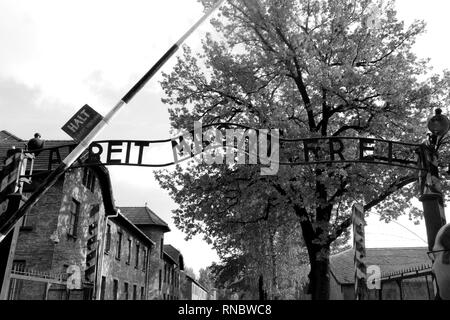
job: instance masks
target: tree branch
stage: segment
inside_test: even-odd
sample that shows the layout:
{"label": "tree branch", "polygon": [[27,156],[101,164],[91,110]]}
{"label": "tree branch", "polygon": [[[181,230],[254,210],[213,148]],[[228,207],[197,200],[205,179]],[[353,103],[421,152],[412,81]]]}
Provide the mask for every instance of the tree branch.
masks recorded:
{"label": "tree branch", "polygon": [[[414,176],[410,175],[412,176],[407,176],[402,178],[398,181],[391,184],[387,190],[375,199],[364,205],[364,212],[369,210],[383,201],[388,197],[400,189],[409,184],[416,181],[418,178],[415,174]],[[342,222],[336,229],[334,235],[329,235],[328,243],[330,244],[338,238],[352,223],[352,216],[350,215],[347,219]]]}

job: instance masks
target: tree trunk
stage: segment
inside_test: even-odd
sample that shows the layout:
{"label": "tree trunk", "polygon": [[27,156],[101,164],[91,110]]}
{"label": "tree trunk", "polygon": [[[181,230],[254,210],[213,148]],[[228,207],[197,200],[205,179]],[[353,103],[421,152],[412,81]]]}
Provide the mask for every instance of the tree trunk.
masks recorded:
{"label": "tree trunk", "polygon": [[[311,294],[312,300],[329,300],[330,296],[330,285],[329,262],[330,244],[318,244],[320,237],[320,233],[324,231],[319,229],[314,230],[312,224],[309,220],[303,219],[299,221],[302,229],[302,234],[304,242],[307,248],[311,269],[309,275],[309,283],[308,294]],[[300,207],[294,207],[296,213],[300,218],[308,216],[306,210]]]}
{"label": "tree trunk", "polygon": [[270,251],[271,261],[272,281],[272,299],[277,301],[280,297],[279,298],[277,275],[276,253],[275,251],[274,244],[274,237],[272,232],[270,229]]}
{"label": "tree trunk", "polygon": [[324,257],[311,263],[310,280],[310,291],[312,300],[330,300],[330,285],[329,262],[329,256],[325,257]]}
{"label": "tree trunk", "polygon": [[259,296],[259,300],[264,301],[262,300],[266,300],[265,297],[264,284],[263,275],[260,275],[259,280],[258,286]]}

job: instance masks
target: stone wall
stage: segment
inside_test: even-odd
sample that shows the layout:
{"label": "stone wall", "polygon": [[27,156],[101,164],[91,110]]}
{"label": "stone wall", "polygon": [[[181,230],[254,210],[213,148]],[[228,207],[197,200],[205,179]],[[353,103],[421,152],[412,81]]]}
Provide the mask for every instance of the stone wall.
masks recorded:
{"label": "stone wall", "polygon": [[[25,218],[24,226],[20,230],[14,259],[15,263],[23,265],[25,269],[29,269],[56,274],[65,273],[68,265],[76,265],[80,267],[82,280],[86,281],[85,277],[88,231],[88,226],[95,219],[100,226],[105,215],[102,197],[97,179],[92,192],[82,184],[84,169],[75,169],[69,171],[51,188],[46,192]],[[43,292],[45,284],[28,281],[24,281],[20,289],[20,294],[16,294],[16,299],[37,300],[43,299]],[[73,200],[78,201],[80,206],[76,231],[73,236],[69,234],[70,208]],[[98,212],[91,217],[92,207],[97,204]],[[34,191],[28,187],[24,190],[26,195]],[[34,179],[33,186],[39,185],[41,181]],[[101,241],[101,232],[97,238]]]}
{"label": "stone wall", "polygon": [[140,224],[139,229],[148,237],[155,242],[155,246],[152,250],[150,257],[149,268],[149,276],[148,299],[151,300],[163,300],[163,291],[164,261],[163,262],[162,252],[164,244],[164,234],[163,230],[159,227],[155,226],[141,226]]}

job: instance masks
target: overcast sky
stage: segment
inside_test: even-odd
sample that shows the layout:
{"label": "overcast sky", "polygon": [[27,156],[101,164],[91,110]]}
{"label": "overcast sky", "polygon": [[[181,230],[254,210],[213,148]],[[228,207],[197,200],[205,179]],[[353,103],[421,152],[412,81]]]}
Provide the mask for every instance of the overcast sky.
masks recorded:
{"label": "overcast sky", "polygon": [[[104,115],[129,89],[202,14],[202,6],[195,0],[130,0],[124,1],[88,0],[0,0],[0,130],[7,130],[24,139],[31,138],[34,132],[40,132],[44,139],[70,139],[60,128],[78,109],[86,103]],[[170,224],[172,232],[166,234],[166,243],[170,243],[182,251],[186,265],[197,270],[208,265],[218,257],[200,238],[187,242],[183,240],[184,236],[172,223],[171,210],[176,206],[154,180],[152,168],[110,167],[116,201],[118,206],[148,206]],[[145,140],[164,139],[170,137],[167,107],[160,102],[164,95],[158,82],[162,79],[158,74],[109,125],[97,139],[126,139]],[[416,18],[425,20],[428,25],[426,34],[420,38],[415,47],[417,54],[422,57],[430,57],[433,65],[437,71],[450,67],[448,40],[450,3],[444,0],[397,0],[399,16],[409,22]],[[395,223],[387,225],[377,223],[377,217],[372,217],[367,228],[367,243],[368,247],[425,246],[426,233],[424,225],[415,226],[406,219],[399,219],[400,223],[411,231]],[[212,28],[206,23],[185,42],[197,51],[203,33]],[[170,72],[175,59],[171,59],[160,71]]]}

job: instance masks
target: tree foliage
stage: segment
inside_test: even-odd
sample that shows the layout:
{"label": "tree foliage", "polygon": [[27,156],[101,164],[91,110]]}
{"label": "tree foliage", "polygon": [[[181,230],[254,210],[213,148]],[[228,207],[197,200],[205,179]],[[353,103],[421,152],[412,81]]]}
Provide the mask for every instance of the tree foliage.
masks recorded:
{"label": "tree foliage", "polygon": [[[368,137],[417,143],[425,139],[427,117],[431,116],[435,107],[444,107],[449,101],[449,73],[431,76],[427,61],[418,58],[410,51],[417,36],[424,32],[424,22],[417,21],[407,27],[397,19],[393,2],[373,0],[281,0],[230,0],[223,6],[219,17],[213,21],[216,33],[205,36],[202,53],[194,53],[186,46],[171,74],[165,74],[161,84],[167,96],[162,100],[170,106],[170,117],[173,128],[192,130],[194,120],[205,123],[234,122],[257,128],[279,128],[286,139],[333,136]],[[261,229],[258,222],[276,221],[278,226],[300,225],[302,241],[298,244],[306,247],[311,267],[310,277],[313,299],[327,299],[329,295],[329,257],[331,246],[340,237],[349,235],[351,206],[356,202],[362,202],[366,210],[377,210],[384,220],[395,219],[410,207],[409,201],[415,194],[414,183],[417,179],[417,172],[413,170],[366,164],[319,165],[311,166],[282,166],[276,176],[260,176],[258,166],[244,164],[239,166],[193,164],[184,167],[178,166],[173,172],[163,171],[156,174],[161,186],[167,190],[180,207],[174,211],[175,223],[190,236],[200,233],[212,243],[222,257],[242,255],[242,242],[250,252],[261,238],[271,234],[267,225]],[[290,144],[283,147],[280,161],[294,161],[298,156],[298,146]],[[204,7],[209,7],[213,1],[203,0]],[[347,154],[356,152],[349,147]]]}

